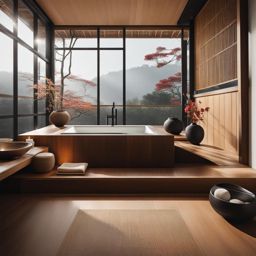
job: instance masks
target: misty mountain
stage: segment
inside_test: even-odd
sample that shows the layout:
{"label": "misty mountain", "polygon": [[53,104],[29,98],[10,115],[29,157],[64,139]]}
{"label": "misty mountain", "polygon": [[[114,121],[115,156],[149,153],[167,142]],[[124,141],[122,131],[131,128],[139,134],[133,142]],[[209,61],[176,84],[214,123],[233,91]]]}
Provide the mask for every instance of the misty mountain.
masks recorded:
{"label": "misty mountain", "polygon": [[[152,93],[155,89],[155,84],[160,80],[168,77],[180,71],[180,65],[175,64],[171,64],[161,68],[157,68],[153,66],[144,65],[139,67],[136,67],[126,70],[126,99],[129,100],[137,99],[141,100],[145,94]],[[121,71],[111,72],[100,77],[100,94],[101,104],[112,104],[113,100],[117,104],[122,104],[123,92],[123,72]],[[86,95],[84,98],[92,103],[97,103],[97,87],[85,86],[82,82],[74,80],[66,80],[65,90],[75,91],[77,95]],[[32,97],[32,78],[31,74],[21,73],[19,76],[19,96]],[[11,73],[0,71],[0,94],[5,94],[12,95],[12,75]],[[97,83],[97,78],[95,78],[91,81]]]}
{"label": "misty mountain", "polygon": [[[33,97],[33,78],[32,74],[24,73],[19,73],[18,78],[18,92],[19,96],[28,97]],[[13,74],[9,72],[4,71],[0,71],[0,94],[13,95]]]}
{"label": "misty mountain", "polygon": [[[155,89],[155,84],[160,80],[168,77],[180,71],[180,66],[171,64],[161,68],[157,68],[153,66],[144,65],[140,67],[137,67],[126,70],[126,100],[138,99],[142,99],[145,94],[152,93]],[[114,101],[117,103],[122,103],[122,98],[123,90],[122,86],[123,82],[123,74],[121,70],[117,72],[112,72],[105,75],[101,76],[101,102],[104,104],[108,104]]]}
{"label": "misty mountain", "polygon": [[[141,100],[145,94],[152,93],[155,89],[155,84],[160,80],[168,77],[180,71],[180,65],[175,64],[171,64],[161,68],[157,68],[153,66],[144,65],[139,67],[136,67],[126,70],[126,99],[129,100],[137,99]],[[122,70],[114,72],[111,72],[100,77],[100,92],[101,104],[112,104],[113,100],[117,104],[122,104],[123,90],[123,74]],[[76,81],[68,81],[67,83],[66,90],[71,90],[76,91],[78,95],[88,95],[84,98],[92,103],[96,103],[97,95],[97,88],[89,86],[85,87],[80,83]],[[95,78],[91,81],[97,83],[97,78]]]}

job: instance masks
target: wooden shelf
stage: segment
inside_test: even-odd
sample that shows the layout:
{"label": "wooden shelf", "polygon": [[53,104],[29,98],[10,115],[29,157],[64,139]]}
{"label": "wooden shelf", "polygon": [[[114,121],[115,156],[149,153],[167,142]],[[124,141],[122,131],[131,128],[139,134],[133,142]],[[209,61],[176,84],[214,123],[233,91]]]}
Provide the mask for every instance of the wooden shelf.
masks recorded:
{"label": "wooden shelf", "polygon": [[46,147],[34,147],[25,154],[22,156],[20,158],[9,161],[0,161],[0,181],[1,181],[11,175],[26,167],[31,163],[31,159],[36,155],[39,153],[48,151],[48,148]]}
{"label": "wooden shelf", "polygon": [[213,163],[219,166],[227,166],[240,167],[245,166],[239,163],[239,157],[236,155],[225,151],[216,147],[202,144],[200,145],[194,145],[187,141],[177,141],[176,139],[175,143],[175,147],[177,147],[184,150],[208,160]]}

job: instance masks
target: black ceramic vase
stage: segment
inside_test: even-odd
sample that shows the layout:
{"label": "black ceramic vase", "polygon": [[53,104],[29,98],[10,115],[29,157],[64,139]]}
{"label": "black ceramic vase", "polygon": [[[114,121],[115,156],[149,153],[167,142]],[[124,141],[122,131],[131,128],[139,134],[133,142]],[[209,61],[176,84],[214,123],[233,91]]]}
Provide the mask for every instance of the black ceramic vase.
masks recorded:
{"label": "black ceramic vase", "polygon": [[186,127],[185,131],[187,139],[193,144],[195,145],[199,145],[202,140],[203,140],[204,136],[204,130],[201,126],[196,124],[197,123],[191,123],[190,125]]}
{"label": "black ceramic vase", "polygon": [[166,132],[176,135],[179,135],[180,133],[183,129],[183,125],[182,121],[179,120],[179,119],[172,117],[170,118],[169,118],[165,121],[163,126]]}

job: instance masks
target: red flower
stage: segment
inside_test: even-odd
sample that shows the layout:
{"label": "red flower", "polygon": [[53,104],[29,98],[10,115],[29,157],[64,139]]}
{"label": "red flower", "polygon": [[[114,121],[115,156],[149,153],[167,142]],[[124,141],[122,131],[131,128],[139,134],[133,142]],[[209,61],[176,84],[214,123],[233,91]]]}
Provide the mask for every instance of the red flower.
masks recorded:
{"label": "red flower", "polygon": [[191,106],[189,105],[187,105],[184,110],[187,114],[191,109]]}
{"label": "red flower", "polygon": [[188,100],[188,102],[184,109],[184,110],[187,114],[187,115],[191,120],[192,122],[197,123],[199,121],[203,121],[204,119],[204,113],[208,111],[209,111],[209,107],[205,107],[205,108],[200,107],[201,101],[195,102],[197,101],[192,100]]}
{"label": "red flower", "polygon": [[164,47],[163,47],[160,46],[156,48],[157,53],[158,52],[160,52],[167,49]]}

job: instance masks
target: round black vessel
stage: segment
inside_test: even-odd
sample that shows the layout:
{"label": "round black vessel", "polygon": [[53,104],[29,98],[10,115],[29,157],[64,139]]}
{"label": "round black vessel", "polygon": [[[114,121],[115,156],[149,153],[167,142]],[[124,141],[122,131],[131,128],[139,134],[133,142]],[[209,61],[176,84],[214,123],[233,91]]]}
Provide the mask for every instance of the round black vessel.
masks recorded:
{"label": "round black vessel", "polygon": [[196,124],[197,123],[192,123],[186,127],[185,131],[187,139],[193,144],[198,145],[199,145],[202,140],[203,140],[204,136],[204,130],[201,126]]}
{"label": "round black vessel", "polygon": [[176,135],[179,135],[183,129],[183,125],[182,120],[181,122],[178,118],[172,117],[170,117],[165,121],[163,126],[166,132]]}
{"label": "round black vessel", "polygon": [[[229,220],[236,221],[244,221],[249,220],[255,216],[256,216],[256,198],[254,194],[240,186],[233,184],[226,183],[222,183],[213,186],[210,191],[209,196],[210,203],[214,210],[225,218]],[[215,190],[219,188],[223,188],[229,191],[231,195],[231,198],[235,198],[245,202],[248,202],[244,204],[239,204],[231,203],[231,202],[216,198],[214,195]]]}

